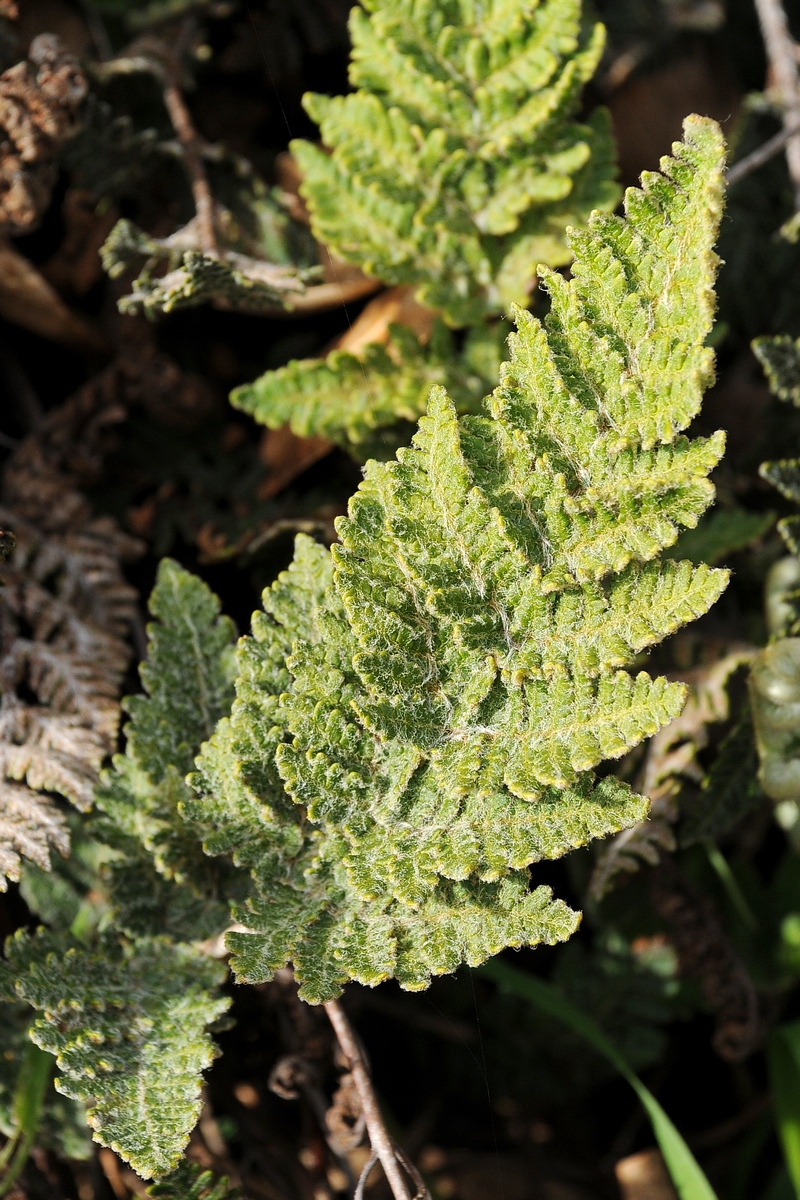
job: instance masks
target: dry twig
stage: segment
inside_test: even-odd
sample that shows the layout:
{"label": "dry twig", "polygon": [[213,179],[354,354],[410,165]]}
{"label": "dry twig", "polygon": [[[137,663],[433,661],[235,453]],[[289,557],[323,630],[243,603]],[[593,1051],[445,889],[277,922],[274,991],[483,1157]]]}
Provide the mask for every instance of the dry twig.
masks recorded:
{"label": "dry twig", "polygon": [[324,1006],[342,1050],[348,1062],[359,1097],[371,1145],[375,1154],[380,1161],[395,1200],[409,1200],[409,1194],[401,1164],[418,1189],[414,1200],[420,1197],[430,1200],[429,1194],[421,1177],[405,1155],[394,1144],[387,1130],[356,1035],[341,1005],[336,1001],[328,1001]]}
{"label": "dry twig", "polygon": [[193,34],[194,21],[189,17],[184,24],[173,52],[168,61],[163,96],[165,105],[174,129],[183,150],[183,157],[194,199],[200,243],[204,254],[211,258],[219,258],[219,253],[214,222],[215,207],[203,160],[202,143],[195,128],[180,87],[180,72],[182,55]]}
{"label": "dry twig", "polygon": [[[784,128],[800,126],[800,76],[798,68],[797,50],[789,30],[787,19],[780,0],[755,0],[757,10],[777,97],[784,112]],[[800,210],[800,133],[792,133],[786,141],[786,157],[795,193],[795,207]]]}
{"label": "dry twig", "polygon": [[795,135],[800,134],[800,119],[787,124],[784,128],[745,157],[731,166],[726,173],[726,181],[729,188],[773,158]]}

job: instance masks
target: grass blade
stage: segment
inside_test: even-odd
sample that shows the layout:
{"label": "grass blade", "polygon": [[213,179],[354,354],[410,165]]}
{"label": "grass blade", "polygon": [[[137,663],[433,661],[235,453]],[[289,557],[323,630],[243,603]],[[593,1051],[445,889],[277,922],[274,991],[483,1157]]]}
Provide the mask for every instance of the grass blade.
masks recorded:
{"label": "grass blade", "polygon": [[4,1155],[1,1167],[5,1167],[0,1184],[0,1197],[5,1196],[14,1184],[24,1166],[34,1142],[54,1062],[54,1057],[31,1042],[27,1047],[16,1086],[12,1107],[12,1114],[17,1130],[5,1149],[11,1148],[10,1154]]}
{"label": "grass blade", "polygon": [[[493,980],[501,990],[527,1000],[544,1012],[571,1028],[588,1042],[613,1065],[632,1087],[646,1111],[671,1178],[681,1200],[717,1200],[716,1194],[685,1141],[655,1097],[632,1070],[624,1058],[595,1022],[569,1001],[555,986],[494,959],[480,968],[481,974]],[[798,1048],[800,1052],[800,1023],[798,1029]],[[800,1104],[800,1090],[797,1094]]]}
{"label": "grass blade", "polygon": [[767,1053],[770,1082],[774,1102],[778,1132],[786,1165],[796,1196],[800,1199],[800,1021],[777,1027],[770,1036]]}

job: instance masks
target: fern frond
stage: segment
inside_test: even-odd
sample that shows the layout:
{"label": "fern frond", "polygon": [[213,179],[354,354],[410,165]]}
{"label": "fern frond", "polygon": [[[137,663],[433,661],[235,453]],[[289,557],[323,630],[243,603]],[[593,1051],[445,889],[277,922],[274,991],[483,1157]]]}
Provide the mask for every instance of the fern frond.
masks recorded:
{"label": "fern frond", "polygon": [[721,210],[723,143],[715,123],[691,117],[673,157],[626,196],[626,219],[595,215],[585,233],[572,233],[576,262],[571,283],[544,271],[553,306],[544,326],[523,311],[486,416],[458,419],[450,397],[435,388],[413,444],[390,463],[369,463],[331,556],[305,538],[298,539],[295,562],[266,595],[251,638],[242,642],[237,702],[198,761],[198,800],[185,809],[203,830],[209,853],[230,853],[252,869],[257,893],[239,917],[254,934],[230,934],[235,968],[244,979],[262,979],[291,958],[307,999],[327,1000],[348,977],[371,985],[393,975],[406,988],[424,987],[431,975],[483,960],[503,946],[557,940],[569,935],[578,917],[541,887],[528,891],[527,867],[641,820],[648,803],[612,776],[596,782],[592,771],[604,759],[619,757],[677,715],[685,697],[682,685],[628,671],[639,653],[707,610],[725,586],[728,572],[655,557],[698,519],[714,495],[707,475],[722,453],[723,435],[689,441],[683,434],[713,374],[713,355],[704,345],[713,315],[714,240]]}
{"label": "fern frond", "polygon": [[120,299],[118,307],[123,313],[143,313],[150,317],[215,300],[240,311],[263,312],[290,306],[290,300],[305,292],[305,281],[318,278],[319,268],[299,268],[281,263],[268,262],[228,249],[218,258],[208,257],[199,248],[199,236],[191,223],[167,239],[151,238],[127,219],[121,219],[114,226],[100,251],[104,268],[113,279],[133,267],[140,268],[131,294]]}
{"label": "fern frond", "polygon": [[[642,790],[652,801],[647,819],[621,833],[602,849],[595,864],[588,893],[597,902],[613,889],[621,875],[638,871],[643,863],[656,867],[665,854],[672,854],[677,845],[674,829],[689,801],[690,791],[704,789],[702,809],[696,813],[695,827],[714,827],[717,811],[734,807],[717,790],[726,785],[714,768],[706,777],[699,757],[709,744],[711,726],[728,720],[730,713],[729,688],[733,675],[753,658],[755,652],[747,645],[732,648],[716,662],[696,668],[688,673],[688,698],[681,714],[655,735],[648,747],[641,780]],[[749,782],[745,776],[743,786]]]}
{"label": "fern frond", "polygon": [[[0,600],[0,690],[4,698],[0,715],[0,823],[6,834],[0,854],[0,892],[6,889],[6,879],[20,879],[21,856],[49,870],[51,848],[65,856],[69,850],[69,833],[64,813],[51,792],[86,812],[91,806],[100,766],[114,746],[119,720],[118,694],[130,654],[124,636],[132,611],[133,589],[123,580],[119,560],[126,541],[107,519],[91,520],[72,508],[69,490],[57,487],[49,528],[23,517],[27,507],[22,496],[15,507],[0,504],[0,524],[15,528],[16,547],[10,561],[0,566],[0,579],[5,583]],[[12,491],[14,475],[25,460],[25,442],[8,465],[6,492]],[[26,485],[33,492],[53,482],[34,471]]]}
{"label": "fern frond", "polygon": [[12,975],[17,996],[41,1012],[30,1032],[35,1044],[57,1056],[57,1090],[88,1105],[88,1118],[95,1140],[117,1151],[144,1177],[160,1175],[175,1168],[199,1114],[202,1073],[213,1061],[214,1048],[206,1029],[229,1007],[229,999],[217,993],[226,971],[221,964],[163,940],[145,939],[125,949],[109,936],[94,950],[41,930],[34,938],[22,932],[7,942],[4,973]]}
{"label": "fern frond", "polygon": [[[125,851],[124,860],[110,864],[113,898],[120,911],[117,919],[123,928],[140,933],[146,929],[148,914],[156,930],[166,918],[172,935],[206,936],[216,933],[225,924],[226,906],[219,901],[222,884],[219,865],[208,862],[180,811],[184,801],[192,795],[184,780],[202,743],[211,736],[219,719],[229,711],[233,690],[235,628],[229,618],[220,615],[219,602],[202,581],[167,558],[160,563],[156,585],[150,599],[150,612],[156,619],[148,628],[148,659],[139,670],[145,693],[122,701],[130,719],[125,727],[126,751],[113,757],[113,769],[103,773],[95,800],[104,817],[96,826],[107,842]],[[204,914],[209,926],[201,933],[197,927]]]}
{"label": "fern frond", "polygon": [[68,854],[70,842],[69,831],[65,815],[46,796],[38,797],[29,788],[3,780],[0,783],[0,891],[6,891],[8,879],[18,882],[23,858],[34,863],[44,870],[49,869],[51,847],[64,857]]}
{"label": "fern frond", "polygon": [[[760,651],[753,664],[750,677],[750,697],[756,745],[760,762],[759,781],[765,794],[778,804],[785,802],[796,805],[800,798],[800,761],[796,732],[800,718],[800,637],[782,635],[797,632],[798,609],[797,605],[798,557],[800,553],[800,514],[794,514],[778,521],[778,529],[793,557],[774,564],[767,577],[766,592],[767,617],[773,641]],[[781,336],[756,339],[751,346],[765,369],[772,391],[781,399],[800,406],[800,341]],[[759,473],[790,502],[800,505],[800,458],[762,463]]]}
{"label": "fern frond", "polygon": [[358,355],[337,348],[324,359],[297,360],[231,392],[231,402],[271,429],[287,425],[300,437],[319,435],[344,446],[360,458],[385,458],[393,454],[404,430],[409,432],[425,411],[431,387],[440,384],[447,389],[461,413],[477,412],[491,380],[485,372],[486,362],[500,364],[501,355],[494,332],[480,327],[470,332],[460,352],[447,328],[438,321],[428,344],[423,344],[407,326],[391,324],[389,345],[371,343]]}
{"label": "fern frond", "polygon": [[303,173],[302,192],[310,208],[315,234],[344,259],[387,282],[415,284],[419,298],[455,325],[469,324],[526,298],[540,260],[556,266],[570,260],[563,233],[568,222],[584,223],[593,209],[613,209],[617,198],[608,114],[598,110],[584,125],[574,120],[582,87],[593,74],[603,50],[603,27],[583,30],[579,0],[506,0],[478,9],[471,0],[413,3],[409,0],[372,0],[350,14],[352,49],[350,81],[358,90],[345,97],[306,96],[304,102],[332,155],[303,140],[290,144]]}
{"label": "fern frond", "polygon": [[717,841],[728,834],[747,814],[751,813],[763,804],[763,797],[757,779],[758,763],[751,714],[746,703],[736,723],[723,741],[708,773],[702,783],[702,804],[690,811],[680,827],[680,846],[687,846],[712,840]]}

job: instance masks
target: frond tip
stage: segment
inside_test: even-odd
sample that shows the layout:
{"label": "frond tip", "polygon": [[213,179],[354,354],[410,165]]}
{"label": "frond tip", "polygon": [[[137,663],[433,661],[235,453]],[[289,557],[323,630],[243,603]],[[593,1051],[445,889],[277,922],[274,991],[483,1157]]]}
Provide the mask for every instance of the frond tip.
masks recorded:
{"label": "frond tip", "polygon": [[713,501],[708,475],[722,453],[724,435],[689,440],[684,434],[713,375],[713,353],[704,346],[713,316],[714,240],[721,211],[724,146],[716,123],[694,116],[670,159],[627,195],[625,218],[594,214],[585,233],[571,233],[576,260],[572,281],[543,272],[553,303],[544,325],[520,309],[500,383],[479,415],[459,418],[445,389],[435,387],[413,443],[388,463],[370,462],[331,553],[300,537],[294,563],[263,596],[265,609],[240,647],[239,699],[198,760],[198,799],[189,810],[212,853],[228,852],[253,870],[255,893],[239,918],[251,932],[230,935],[236,971],[254,982],[291,959],[307,1000],[332,997],[349,977],[371,985],[391,976],[412,990],[463,962],[477,964],[504,947],[561,940],[572,933],[579,917],[542,887],[530,890],[528,867],[640,821],[648,802],[612,776],[596,781],[593,769],[650,737],[682,709],[684,687],[631,669],[638,655],[711,607],[727,584],[727,571],[657,558]]}

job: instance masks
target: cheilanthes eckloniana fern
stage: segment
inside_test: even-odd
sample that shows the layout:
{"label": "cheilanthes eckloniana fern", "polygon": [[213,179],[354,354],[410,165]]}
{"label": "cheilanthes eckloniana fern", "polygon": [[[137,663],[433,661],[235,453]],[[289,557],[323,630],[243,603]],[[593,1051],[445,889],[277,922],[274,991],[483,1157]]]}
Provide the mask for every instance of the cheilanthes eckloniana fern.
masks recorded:
{"label": "cheilanthes eckloniana fern", "polygon": [[223,965],[186,946],[176,946],[164,938],[149,938],[126,944],[108,934],[94,947],[43,929],[32,937],[21,931],[6,942],[4,963],[0,964],[0,996],[7,988],[41,1012],[29,1031],[33,1042],[56,1056],[56,1088],[64,1094],[87,1104],[87,1118],[97,1141],[119,1152],[141,1174],[149,1178],[175,1168],[201,1110],[202,1071],[210,1066],[216,1051],[206,1029],[228,1009],[231,1000],[218,992],[226,973]]}
{"label": "cheilanthes eckloniana fern", "polygon": [[[791,556],[774,564],[767,577],[765,592],[767,624],[772,639],[753,660],[749,688],[756,744],[760,760],[759,781],[766,795],[783,808],[779,815],[785,827],[796,842],[800,835],[800,756],[798,752],[800,725],[800,588],[800,514],[795,513],[779,520],[778,527]],[[754,352],[763,366],[773,393],[783,400],[800,407],[800,340],[780,336],[758,338],[752,344]],[[800,457],[762,463],[759,473],[793,504],[800,504]]]}
{"label": "cheilanthes eckloniana fern", "polygon": [[237,700],[198,760],[197,801],[183,805],[211,853],[229,853],[252,871],[255,890],[239,917],[251,931],[228,935],[240,979],[260,981],[291,959],[309,1001],[333,997],[349,977],[371,985],[391,976],[412,990],[465,961],[474,965],[506,946],[564,939],[580,918],[542,886],[530,888],[528,867],[640,820],[648,803],[612,776],[596,781],[594,768],[635,746],[678,713],[685,697],[682,685],[628,670],[638,655],[708,609],[726,585],[727,572],[657,557],[713,500],[709,473],[723,452],[724,435],[689,440],[684,435],[713,376],[713,352],[704,345],[713,320],[714,242],[721,213],[724,147],[716,124],[693,116],[671,157],[626,195],[626,218],[594,214],[586,231],[569,233],[575,260],[571,282],[541,267],[552,306],[544,325],[521,309],[501,378],[482,416],[459,418],[447,393],[435,388],[413,444],[389,463],[370,463],[331,553],[300,537],[294,563],[264,595],[265,609],[241,644]]}

